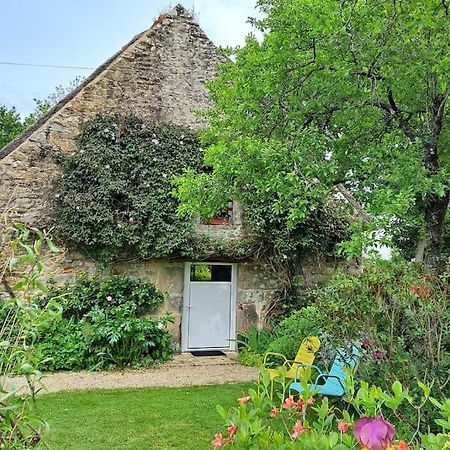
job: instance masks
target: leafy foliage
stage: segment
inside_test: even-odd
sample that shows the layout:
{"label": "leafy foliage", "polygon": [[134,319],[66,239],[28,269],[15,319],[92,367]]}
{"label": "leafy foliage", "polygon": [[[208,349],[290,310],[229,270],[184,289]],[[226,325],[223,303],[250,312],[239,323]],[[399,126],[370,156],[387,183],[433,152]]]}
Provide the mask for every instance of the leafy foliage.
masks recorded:
{"label": "leafy foliage", "polygon": [[[43,362],[41,356],[34,346],[38,322],[52,321],[58,311],[53,303],[49,303],[46,308],[40,309],[30,303],[33,293],[46,290],[40,279],[44,268],[44,263],[52,258],[52,253],[61,253],[54,245],[47,234],[33,228],[29,228],[24,225],[11,223],[10,217],[5,214],[0,216],[0,282],[6,290],[0,294],[0,447],[8,449],[32,449],[42,444],[42,433],[48,427],[45,421],[38,413],[36,395],[40,391],[41,366]],[[27,382],[28,392],[24,392],[8,379],[13,374],[21,374]]]}
{"label": "leafy foliage", "polygon": [[250,324],[247,330],[239,334],[237,341],[239,351],[238,355],[238,359],[241,364],[249,366],[259,366],[262,362],[262,355],[266,352],[269,345],[276,337],[271,327],[267,326],[259,328],[254,324]]}
{"label": "leafy foliage", "polygon": [[[408,391],[397,381],[384,390],[363,380],[358,388],[350,376],[347,381],[345,399],[331,400],[327,397],[314,397],[315,392],[308,389],[307,380],[303,384],[305,391],[298,399],[288,395],[288,381],[281,376],[275,379],[277,386],[277,399],[270,396],[270,380],[267,372],[261,371],[258,390],[250,389],[238,399],[239,405],[225,410],[220,404],[217,409],[227,428],[226,437],[221,433],[217,433],[211,443],[215,450],[224,448],[237,449],[259,449],[292,450],[299,449],[349,450],[354,448],[405,450],[441,450],[450,443],[450,400],[440,403],[430,396],[429,386],[419,383],[422,394],[418,404],[413,400]],[[420,424],[420,412],[427,403],[433,406],[433,418],[442,426],[442,431],[436,434],[427,432],[419,436],[414,427],[406,431],[400,427],[393,427],[390,422],[402,426],[397,417],[398,407],[407,406]],[[358,423],[371,423],[364,433],[359,432]],[[388,437],[379,426],[385,428],[389,427],[392,431]]]}
{"label": "leafy foliage", "polygon": [[141,258],[166,257],[174,254],[185,255],[193,253],[193,224],[177,216],[178,201],[171,195],[173,177],[189,167],[199,170],[201,163],[200,145],[195,135],[187,129],[149,124],[136,117],[100,116],[84,126],[78,140],[78,151],[64,160],[62,177],[55,184],[55,206],[56,228],[68,242],[105,258],[116,256],[121,249],[135,251]]}
{"label": "leafy foliage", "polygon": [[0,105],[0,149],[14,139],[29,125],[30,121],[28,120],[23,121],[20,117],[15,108],[8,109],[4,106]]}
{"label": "leafy foliage", "polygon": [[171,336],[165,329],[166,322],[171,321],[171,316],[167,314],[157,321],[144,317],[136,317],[136,308],[130,301],[119,306],[103,309],[95,308],[88,313],[83,320],[84,324],[85,341],[88,349],[88,366],[97,368],[132,365],[147,365],[152,363],[165,361],[171,353]]}
{"label": "leafy foliage", "polygon": [[320,335],[320,323],[316,307],[312,306],[300,310],[292,315],[282,320],[275,329],[277,337],[270,344],[265,350],[283,354],[290,360],[294,360],[300,344],[305,337],[312,336],[316,336]]}
{"label": "leafy foliage", "polygon": [[366,370],[368,379],[383,386],[383,382],[392,382],[394,377],[398,378],[405,386],[409,386],[415,378],[430,383],[434,381],[433,389],[439,397],[445,394],[448,374],[450,370],[450,336],[448,325],[450,318],[448,280],[447,275],[437,277],[421,267],[407,264],[400,261],[380,262],[366,265],[361,273],[350,275],[338,272],[324,288],[315,291],[318,309],[322,314],[322,330],[328,332],[338,341],[366,338],[371,351],[371,357],[365,359],[361,366],[361,370]]}
{"label": "leafy foliage", "polygon": [[428,236],[428,262],[436,265],[442,242],[442,228],[448,205],[449,137],[448,95],[450,91],[448,4],[439,0],[386,2],[367,1],[355,2],[329,0],[317,2],[302,0],[287,2],[283,0],[262,0],[258,2],[264,18],[252,22],[263,34],[262,42],[252,35],[248,37],[245,46],[232,52],[234,57],[220,68],[219,77],[210,83],[210,93],[215,105],[207,114],[210,126],[204,137],[206,143],[205,163],[213,168],[210,174],[195,175],[191,171],[180,181],[179,195],[183,202],[182,211],[210,214],[230,197],[245,201],[253,197],[267,206],[266,218],[281,218],[291,231],[324,210],[337,185],[344,184],[365,207],[375,220],[373,224],[355,229],[366,239],[351,241],[355,245],[344,247],[350,255],[359,254],[368,239],[376,239],[374,232],[377,227],[394,228],[397,220],[414,218],[422,231],[416,238],[416,243],[422,235]]}
{"label": "leafy foliage", "polygon": [[82,274],[75,283],[67,283],[63,286],[51,287],[47,295],[37,299],[38,304],[44,306],[56,301],[61,305],[61,312],[53,323],[41,323],[37,330],[36,346],[45,358],[44,369],[49,370],[76,369],[86,368],[94,369],[129,366],[141,366],[166,360],[172,351],[171,338],[165,325],[173,319],[169,313],[157,319],[148,316],[153,313],[161,306],[164,300],[163,294],[157,290],[153,284],[127,276],[112,276],[101,280],[97,278],[90,279]]}
{"label": "leafy foliage", "polygon": [[44,358],[40,369],[49,371],[68,370],[78,370],[86,368],[85,358],[88,348],[84,338],[83,329],[83,324],[73,319],[64,319],[60,311],[51,321],[38,321],[36,329],[36,335],[35,350]]}
{"label": "leafy foliage", "polygon": [[80,320],[89,312],[94,308],[103,309],[115,306],[119,306],[127,302],[131,302],[136,310],[136,315],[141,316],[147,313],[153,313],[161,306],[164,300],[164,295],[152,284],[137,278],[126,276],[111,276],[100,280],[98,277],[90,278],[85,274],[81,274],[74,283],[67,283],[61,286],[56,285],[50,286],[47,294],[38,299],[39,304],[44,305],[53,299],[57,299],[63,306],[63,318],[73,318]]}
{"label": "leafy foliage", "polygon": [[[448,390],[448,374],[450,370],[450,335],[448,327],[450,320],[448,273],[438,276],[420,265],[409,264],[400,260],[366,263],[363,270],[350,274],[339,270],[331,280],[322,287],[314,289],[309,293],[315,300],[314,306],[303,309],[281,322],[277,332],[280,337],[271,344],[270,348],[292,356],[298,341],[295,335],[317,331],[324,344],[320,352],[320,358],[326,361],[333,348],[341,347],[343,342],[363,342],[368,351],[359,363],[358,375],[385,389],[397,379],[417,398],[416,379],[432,385],[432,394],[437,398],[445,397]],[[423,426],[433,426],[430,417],[431,411],[429,405],[422,409]],[[404,410],[399,410],[398,415],[405,424],[411,424],[411,419]]]}

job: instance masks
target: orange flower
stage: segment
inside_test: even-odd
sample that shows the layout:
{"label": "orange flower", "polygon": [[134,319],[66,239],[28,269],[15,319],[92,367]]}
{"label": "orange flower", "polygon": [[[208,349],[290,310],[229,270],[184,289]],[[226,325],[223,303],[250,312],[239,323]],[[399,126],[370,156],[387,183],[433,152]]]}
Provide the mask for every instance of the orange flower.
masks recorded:
{"label": "orange flower", "polygon": [[297,421],[294,425],[291,435],[292,439],[297,439],[297,437],[307,431],[306,428],[305,429],[300,421]]}
{"label": "orange flower", "polygon": [[251,398],[250,396],[244,396],[240,398],[238,398],[239,405],[240,403],[241,405],[248,402]]}
{"label": "orange flower", "polygon": [[423,298],[429,298],[432,293],[431,289],[427,286],[422,284],[420,285],[410,285],[410,293],[414,295]]}
{"label": "orange flower", "polygon": [[233,425],[228,427],[227,428],[230,438],[234,436],[236,433],[238,429],[238,427]]}
{"label": "orange flower", "polygon": [[214,450],[217,450],[223,448],[227,441],[222,435],[221,433],[217,433],[215,436],[215,437],[211,442],[212,447],[213,445]]}
{"label": "orange flower", "polygon": [[409,446],[408,445],[404,440],[400,440],[397,446],[397,450],[409,450]]}
{"label": "orange flower", "polygon": [[343,421],[340,421],[337,426],[338,430],[342,433],[346,433],[349,430],[350,424]]}

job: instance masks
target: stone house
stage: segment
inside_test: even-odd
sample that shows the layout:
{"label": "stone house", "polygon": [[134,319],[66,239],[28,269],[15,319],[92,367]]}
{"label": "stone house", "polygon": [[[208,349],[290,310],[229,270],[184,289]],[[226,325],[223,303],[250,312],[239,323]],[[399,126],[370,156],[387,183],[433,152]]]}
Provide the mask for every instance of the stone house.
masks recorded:
{"label": "stone house", "polygon": [[[209,107],[205,82],[213,77],[222,57],[191,15],[180,4],[171,11],[160,16],[149,29],[139,34],[97,69],[77,88],[16,139],[0,151],[0,209],[10,208],[16,212],[20,221],[38,227],[45,227],[52,213],[49,201],[53,181],[59,170],[48,150],[54,148],[65,155],[75,151],[75,140],[83,123],[101,113],[128,113],[157,122],[186,126],[197,131],[205,124],[195,111]],[[149,280],[167,295],[165,308],[173,312],[176,319],[172,331],[175,342],[185,351],[203,349],[234,350],[236,333],[247,323],[260,321],[264,306],[271,298],[277,287],[276,282],[257,261],[186,261],[154,260],[138,261],[113,263],[106,273],[134,275]],[[72,279],[80,272],[95,273],[100,270],[93,261],[69,249],[60,268],[64,275],[60,281]],[[225,239],[238,239],[243,234],[241,211],[234,204],[231,223],[212,225],[198,225],[203,231]],[[197,276],[199,269],[203,274],[201,281]]]}

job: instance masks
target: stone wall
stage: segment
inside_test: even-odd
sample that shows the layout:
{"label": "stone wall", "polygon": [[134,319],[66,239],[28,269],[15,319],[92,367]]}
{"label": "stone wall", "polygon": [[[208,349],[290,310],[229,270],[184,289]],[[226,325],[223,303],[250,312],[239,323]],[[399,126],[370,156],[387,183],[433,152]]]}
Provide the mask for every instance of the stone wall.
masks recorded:
{"label": "stone wall", "polygon": [[[86,273],[90,276],[126,275],[133,276],[152,282],[166,297],[166,301],[158,313],[161,314],[166,311],[172,311],[175,321],[170,327],[174,342],[177,346],[181,341],[181,324],[183,308],[184,280],[184,271],[185,263],[181,261],[159,260],[150,260],[144,261],[138,260],[120,261],[107,268],[99,267],[92,261],[76,253],[67,253],[63,261],[58,264],[63,268],[55,278],[58,283],[73,282],[76,278],[77,274]],[[263,265],[257,262],[244,262],[237,264],[237,308],[236,315],[238,332],[247,328],[250,323],[263,324],[263,309],[265,305],[271,298],[277,287],[276,282]],[[51,267],[49,272],[58,273],[56,268]]]}

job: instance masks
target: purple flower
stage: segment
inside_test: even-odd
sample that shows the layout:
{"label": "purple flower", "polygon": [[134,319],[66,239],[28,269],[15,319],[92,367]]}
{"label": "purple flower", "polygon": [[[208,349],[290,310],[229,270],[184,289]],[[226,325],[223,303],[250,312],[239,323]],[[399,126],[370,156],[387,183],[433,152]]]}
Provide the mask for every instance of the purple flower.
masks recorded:
{"label": "purple flower", "polygon": [[380,416],[378,416],[374,419],[366,417],[360,419],[354,424],[353,433],[356,439],[360,445],[368,450],[384,450],[392,444],[395,434],[395,428],[387,421]]}
{"label": "purple flower", "polygon": [[378,360],[384,359],[383,358],[383,352],[381,350],[377,349],[374,352],[374,358]]}

